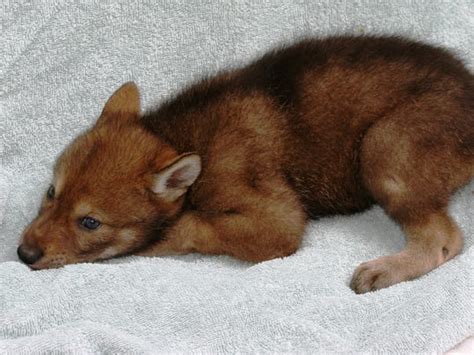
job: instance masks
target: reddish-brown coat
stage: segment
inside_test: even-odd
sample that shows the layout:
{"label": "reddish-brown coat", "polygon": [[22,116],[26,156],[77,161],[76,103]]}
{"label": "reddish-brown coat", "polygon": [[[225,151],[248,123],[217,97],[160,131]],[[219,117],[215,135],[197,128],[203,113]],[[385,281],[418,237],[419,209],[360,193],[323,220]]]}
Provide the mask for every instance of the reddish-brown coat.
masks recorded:
{"label": "reddish-brown coat", "polygon": [[[59,159],[56,170],[56,197],[51,201],[45,200],[41,213],[24,234],[24,245],[42,249],[45,255],[31,267],[41,268],[132,253],[144,255],[196,252],[229,255],[255,262],[288,255],[297,250],[308,219],[327,214],[358,212],[377,202],[404,228],[408,240],[406,249],[400,253],[362,264],[355,272],[351,285],[356,292],[366,292],[421,275],[458,253],[462,245],[461,233],[446,212],[449,196],[474,176],[474,78],[457,59],[444,50],[398,38],[335,37],[322,40],[308,40],[270,53],[246,67],[223,73],[195,84],[158,108],[141,116],[138,92],[134,84],[126,84],[110,98],[96,126],[75,141]],[[185,194],[172,201],[166,200],[150,190],[159,172],[172,165],[182,154],[192,152],[201,156],[202,168],[200,176]],[[96,232],[84,231],[76,221],[86,215],[94,215],[104,223]]]}

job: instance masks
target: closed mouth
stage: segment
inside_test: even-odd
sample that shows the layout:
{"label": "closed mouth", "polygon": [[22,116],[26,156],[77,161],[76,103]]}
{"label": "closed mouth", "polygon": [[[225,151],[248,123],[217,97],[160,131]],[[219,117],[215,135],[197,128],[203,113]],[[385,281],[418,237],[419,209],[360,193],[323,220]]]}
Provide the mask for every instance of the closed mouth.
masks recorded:
{"label": "closed mouth", "polygon": [[64,266],[64,264],[56,263],[47,264],[43,263],[34,263],[36,264],[31,264],[27,266],[31,267],[29,268],[35,271],[39,270],[50,269],[60,268],[60,267]]}
{"label": "closed mouth", "polygon": [[41,260],[32,264],[29,264],[30,269],[34,270],[53,269],[62,267],[67,264],[66,260],[61,260],[57,259],[55,260]]}

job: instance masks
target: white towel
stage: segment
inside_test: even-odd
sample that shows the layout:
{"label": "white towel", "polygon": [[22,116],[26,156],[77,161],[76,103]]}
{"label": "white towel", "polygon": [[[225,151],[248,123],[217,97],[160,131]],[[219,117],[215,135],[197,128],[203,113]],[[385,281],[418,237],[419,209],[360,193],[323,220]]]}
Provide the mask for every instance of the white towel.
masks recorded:
{"label": "white towel", "polygon": [[6,0],[0,14],[0,353],[70,353],[243,352],[336,352],[345,353],[386,351],[403,353],[445,351],[474,332],[474,257],[473,238],[474,182],[461,190],[451,202],[450,211],[460,225],[466,238],[463,254],[423,277],[372,293],[357,296],[347,287],[353,269],[361,262],[398,251],[403,245],[402,231],[378,207],[354,216],[328,218],[309,224],[302,248],[294,256],[254,265],[243,263],[227,257],[189,256],[157,258],[128,257],[103,263],[71,265],[60,269],[33,272],[17,261],[16,248],[22,228],[35,216],[40,199],[48,186],[53,162],[63,147],[76,135],[94,122],[108,96],[123,82],[134,79],[141,88],[145,108],[149,108],[199,76],[248,62],[269,48],[301,36],[334,34],[344,32],[401,34],[451,48],[474,67],[474,7],[471,0],[448,1],[293,1],[240,1],[226,2],[204,1],[61,1],[35,2]]}

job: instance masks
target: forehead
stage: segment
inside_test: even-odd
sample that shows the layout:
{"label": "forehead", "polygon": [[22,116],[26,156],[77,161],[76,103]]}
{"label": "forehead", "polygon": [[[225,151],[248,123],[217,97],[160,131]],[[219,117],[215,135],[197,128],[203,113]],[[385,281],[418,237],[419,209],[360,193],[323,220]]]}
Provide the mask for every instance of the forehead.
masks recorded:
{"label": "forehead", "polygon": [[89,131],[75,139],[71,145],[62,153],[56,165],[54,174],[57,194],[59,194],[67,190],[79,190],[83,191],[110,188],[119,182],[123,184],[129,179],[128,183],[133,183],[137,177],[150,169],[150,165],[158,151],[157,143],[148,133],[139,127],[133,128],[128,127],[123,129],[118,128],[111,130],[100,130],[96,129]]}

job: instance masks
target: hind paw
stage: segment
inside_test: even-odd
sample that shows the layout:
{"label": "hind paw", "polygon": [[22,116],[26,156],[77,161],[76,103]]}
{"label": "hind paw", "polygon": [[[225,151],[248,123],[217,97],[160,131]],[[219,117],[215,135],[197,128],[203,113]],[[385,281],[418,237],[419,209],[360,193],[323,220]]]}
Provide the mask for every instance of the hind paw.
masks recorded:
{"label": "hind paw", "polygon": [[380,258],[360,264],[354,272],[350,285],[351,289],[356,293],[359,294],[377,290],[388,287],[399,282],[406,280],[406,278],[397,256],[393,255]]}

